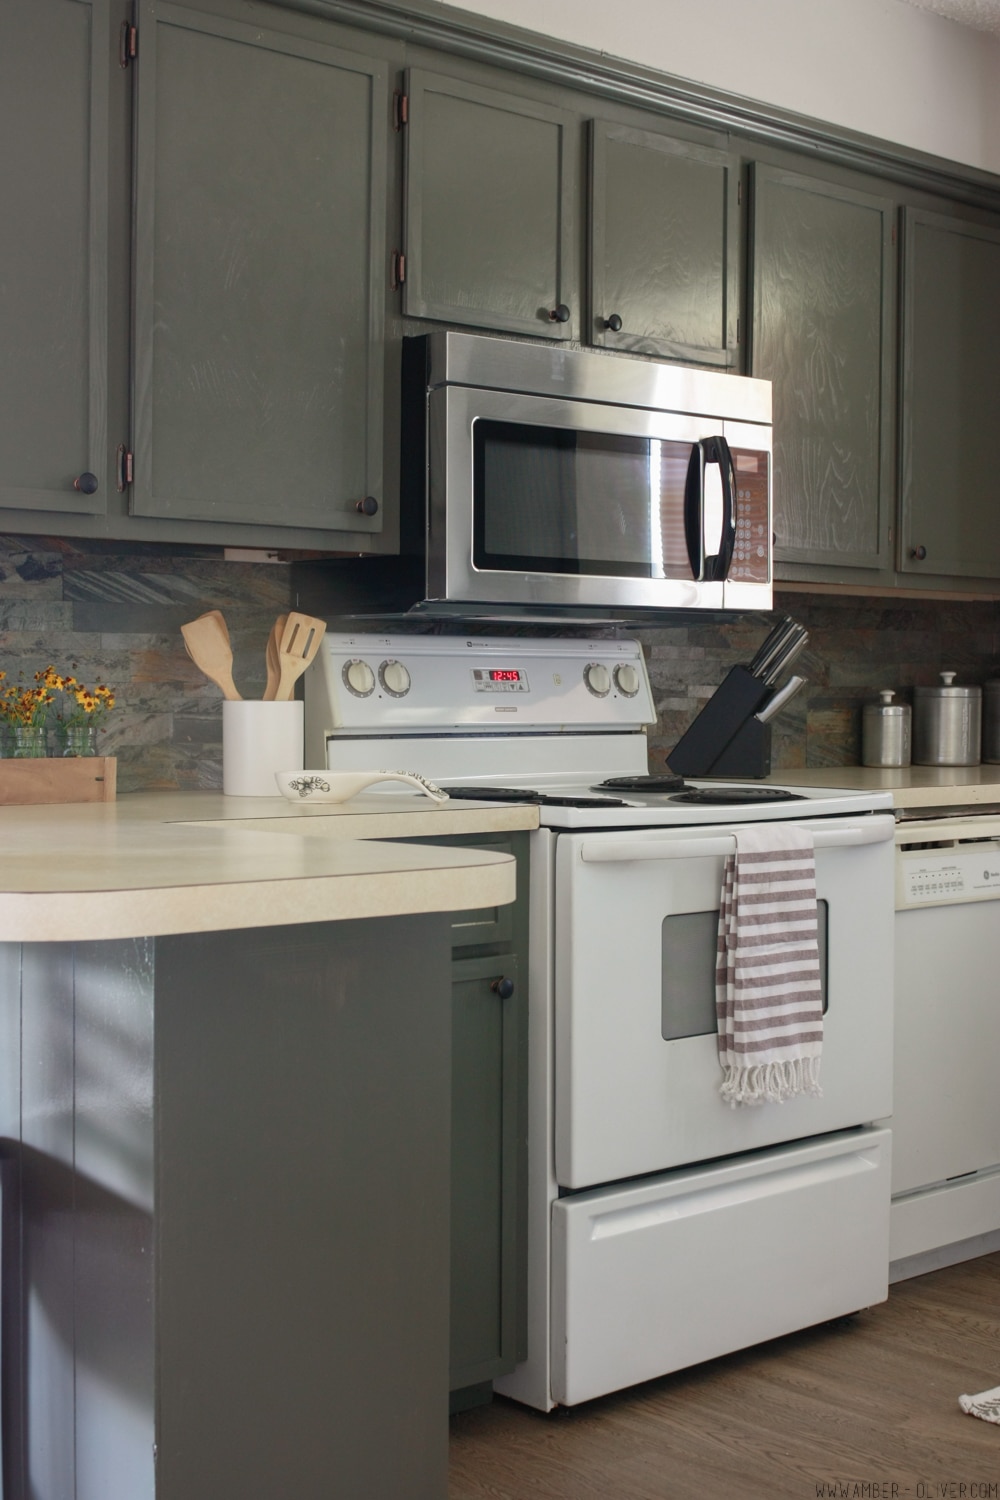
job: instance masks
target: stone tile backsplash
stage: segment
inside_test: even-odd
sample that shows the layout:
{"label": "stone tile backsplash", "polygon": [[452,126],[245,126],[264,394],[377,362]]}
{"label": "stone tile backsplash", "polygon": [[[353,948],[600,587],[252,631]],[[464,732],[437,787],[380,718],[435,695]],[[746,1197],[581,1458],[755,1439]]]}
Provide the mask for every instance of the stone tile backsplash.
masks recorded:
{"label": "stone tile backsplash", "polygon": [[[89,684],[104,680],[117,693],[117,705],[101,738],[101,750],[118,755],[120,790],[221,788],[221,696],[187,658],[179,626],[210,607],[224,612],[234,645],[234,676],[244,696],[261,696],[265,682],[264,647],[273,619],[292,604],[292,568],[287,564],[224,562],[218,549],[72,541],[60,538],[0,536],[0,666],[14,682],[52,663]],[[651,769],[660,769],[663,759],[732,665],[748,661],[776,620],[788,613],[810,630],[810,643],[795,667],[810,684],[774,722],[773,766],[832,766],[857,763],[860,756],[860,705],[884,686],[905,690],[936,682],[939,670],[954,669],[960,682],[981,682],[1000,673],[1000,602],[871,599],[778,591],[772,615],[690,624],[642,632],[659,718],[650,738]]]}

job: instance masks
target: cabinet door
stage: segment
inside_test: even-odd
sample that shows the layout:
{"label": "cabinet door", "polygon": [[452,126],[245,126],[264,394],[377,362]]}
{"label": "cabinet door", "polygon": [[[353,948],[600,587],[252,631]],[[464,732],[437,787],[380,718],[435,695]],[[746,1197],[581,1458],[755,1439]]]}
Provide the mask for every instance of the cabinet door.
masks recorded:
{"label": "cabinet door", "polygon": [[406,179],[406,263],[402,294],[402,311],[411,316],[562,339],[579,337],[580,326],[576,271],[576,197],[573,174],[578,148],[575,117],[542,103],[413,69],[409,74]]}
{"label": "cabinet door", "polygon": [[[321,44],[152,0],[141,0],[137,128],[135,383],[133,512],[138,515],[360,531],[381,529],[381,502],[385,180],[389,110],[385,64]],[[370,495],[380,508],[370,517],[356,507]]]}
{"label": "cabinet door", "polygon": [[893,207],[891,200],[756,163],[753,170],[752,257],[753,307],[751,373],[773,382],[775,560],[876,570],[889,567],[892,487]]}
{"label": "cabinet door", "polygon": [[452,1084],[451,1389],[456,1390],[486,1381],[513,1368],[518,1356],[519,1302],[519,1220],[522,1209],[521,1180],[524,1105],[521,1076],[523,998],[519,993],[516,957],[509,955],[458,960],[453,967]]}
{"label": "cabinet door", "polygon": [[902,525],[900,568],[905,572],[1000,578],[1000,530],[997,526],[997,360],[1000,347],[1000,231],[915,209],[905,214],[904,245],[901,461]]}
{"label": "cabinet door", "polygon": [[107,509],[107,376],[108,142],[110,47],[109,0],[4,0],[0,10],[0,198],[0,350],[0,505],[32,512],[101,514]]}
{"label": "cabinet door", "polygon": [[731,365],[736,359],[738,266],[737,259],[738,171],[736,158],[721,150],[596,120],[591,124],[591,342],[609,347],[720,366]]}

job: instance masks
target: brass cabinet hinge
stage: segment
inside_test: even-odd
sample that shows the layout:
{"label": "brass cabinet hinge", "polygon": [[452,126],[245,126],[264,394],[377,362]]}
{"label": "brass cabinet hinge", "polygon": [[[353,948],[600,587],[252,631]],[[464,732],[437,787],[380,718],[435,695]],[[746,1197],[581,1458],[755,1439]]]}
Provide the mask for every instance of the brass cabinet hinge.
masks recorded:
{"label": "brass cabinet hinge", "polygon": [[404,284],[406,276],[406,254],[398,250],[393,250],[391,258],[390,287],[393,291],[397,290]]}
{"label": "brass cabinet hinge", "polygon": [[119,46],[119,63],[121,68],[125,69],[137,57],[137,27],[125,20],[121,27]]}
{"label": "brass cabinet hinge", "polygon": [[120,494],[133,482],[134,458],[132,451],[128,450],[125,444],[120,444],[117,451],[117,489]]}
{"label": "brass cabinet hinge", "polygon": [[393,129],[399,133],[408,123],[408,94],[398,90],[393,93]]}

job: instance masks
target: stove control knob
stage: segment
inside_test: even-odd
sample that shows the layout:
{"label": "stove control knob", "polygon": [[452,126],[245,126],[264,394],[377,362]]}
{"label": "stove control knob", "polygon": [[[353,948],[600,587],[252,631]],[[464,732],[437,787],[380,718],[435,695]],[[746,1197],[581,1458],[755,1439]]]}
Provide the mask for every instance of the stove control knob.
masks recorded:
{"label": "stove control knob", "polygon": [[409,691],[411,684],[410,674],[404,665],[398,661],[390,659],[382,662],[379,668],[378,676],[382,687],[390,696],[397,697],[405,696]]}
{"label": "stove control knob", "polygon": [[590,663],[584,669],[584,682],[591,693],[598,697],[604,697],[608,695],[611,685],[611,678],[606,666],[599,663]]}
{"label": "stove control knob", "polygon": [[360,659],[353,659],[345,664],[342,674],[343,680],[349,692],[353,695],[359,697],[367,697],[373,692],[375,685],[375,676],[370,666],[364,661]]}
{"label": "stove control knob", "polygon": [[635,667],[629,664],[622,664],[615,667],[613,675],[616,686],[623,696],[631,698],[637,694],[640,684],[640,677]]}

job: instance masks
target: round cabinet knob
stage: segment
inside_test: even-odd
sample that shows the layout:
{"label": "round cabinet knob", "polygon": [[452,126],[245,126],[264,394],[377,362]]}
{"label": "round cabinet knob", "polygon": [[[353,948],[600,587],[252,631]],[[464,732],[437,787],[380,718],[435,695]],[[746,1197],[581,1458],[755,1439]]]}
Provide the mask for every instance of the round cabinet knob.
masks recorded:
{"label": "round cabinet knob", "polygon": [[386,660],[379,667],[379,680],[383,688],[392,697],[402,697],[409,691],[411,684],[410,674],[404,665],[396,660]]}
{"label": "round cabinet knob", "polygon": [[508,977],[501,977],[491,982],[491,989],[500,999],[504,1000],[508,999],[513,995],[515,987],[513,980]]}
{"label": "round cabinet knob", "polygon": [[606,666],[599,663],[590,663],[584,669],[584,682],[591,693],[598,697],[604,697],[608,695],[611,685],[611,677]]}
{"label": "round cabinet knob", "polygon": [[571,311],[567,304],[561,303],[549,311],[549,320],[561,323],[565,323],[569,321],[571,317]]}
{"label": "round cabinet knob", "polygon": [[629,664],[621,664],[614,669],[614,678],[616,686],[623,696],[631,698],[637,694],[640,683],[639,674],[635,667]]}
{"label": "round cabinet knob", "polygon": [[367,697],[373,692],[375,684],[375,676],[370,666],[364,661],[360,659],[355,659],[350,661],[344,666],[342,674],[344,682],[349,692],[358,697]]}
{"label": "round cabinet knob", "polygon": [[356,502],[356,510],[360,513],[366,516],[373,516],[379,511],[379,504],[376,498],[372,496],[367,496]]}
{"label": "round cabinet knob", "polygon": [[621,330],[623,325],[622,318],[617,313],[613,313],[604,320],[604,327],[609,330],[617,333]]}
{"label": "round cabinet knob", "polygon": [[94,494],[100,485],[97,476],[90,472],[84,472],[75,478],[73,482],[73,488],[81,493],[89,495]]}
{"label": "round cabinet knob", "polygon": [[927,555],[926,547],[921,545],[910,549],[910,554],[911,558],[921,561],[925,560]]}

